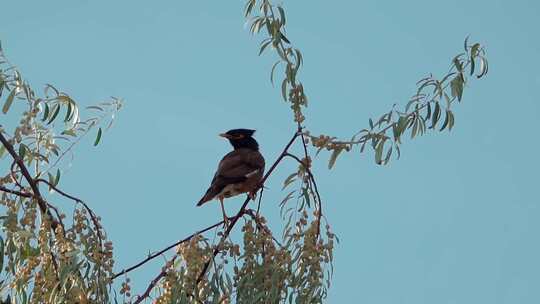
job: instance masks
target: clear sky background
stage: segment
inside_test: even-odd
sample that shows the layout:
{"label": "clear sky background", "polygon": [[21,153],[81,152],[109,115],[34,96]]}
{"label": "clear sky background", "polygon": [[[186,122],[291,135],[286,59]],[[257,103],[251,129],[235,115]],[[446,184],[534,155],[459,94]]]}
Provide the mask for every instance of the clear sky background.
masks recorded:
{"label": "clear sky background", "polygon": [[[470,83],[464,94],[464,102],[455,107],[456,124],[451,133],[430,134],[402,145],[402,158],[383,168],[374,164],[372,152],[361,154],[355,151],[341,157],[332,171],[326,169],[328,155],[322,153],[315,164],[327,216],[342,243],[335,250],[336,265],[328,303],[540,303],[540,212],[538,195],[540,99],[540,57],[540,6],[539,1],[410,1],[283,1],[288,14],[288,37],[304,52],[305,66],[301,74],[310,102],[307,125],[316,133],[323,132],[346,138],[367,125],[367,119],[388,111],[394,102],[403,105],[415,91],[415,82],[431,72],[438,76],[447,71],[451,58],[462,50],[462,42],[467,35],[486,46],[491,69],[487,78]],[[85,199],[101,216],[115,247],[117,271],[138,261],[150,250],[157,250],[221,218],[218,204],[194,207],[209,183],[218,161],[231,147],[215,135],[235,127],[255,128],[263,153],[271,163],[295,129],[288,107],[268,81],[273,55],[257,56],[259,39],[248,34],[242,15],[243,1],[61,1],[5,1],[1,6],[0,37],[7,54],[36,88],[50,82],[73,96],[83,106],[117,95],[127,101],[113,129],[106,133],[98,149],[91,146],[91,137],[78,148],[73,166],[64,172],[60,187]],[[268,181],[263,210],[276,225],[281,182],[295,165],[285,165]],[[162,259],[133,273],[135,293],[140,292],[161,267]],[[231,214],[244,198],[228,200],[228,209]]]}

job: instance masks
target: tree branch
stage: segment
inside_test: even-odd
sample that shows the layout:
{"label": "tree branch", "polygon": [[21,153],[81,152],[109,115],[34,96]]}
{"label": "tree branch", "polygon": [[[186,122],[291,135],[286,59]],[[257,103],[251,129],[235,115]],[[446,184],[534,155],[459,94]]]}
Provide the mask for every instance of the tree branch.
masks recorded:
{"label": "tree branch", "polygon": [[31,188],[34,194],[33,198],[36,198],[37,202],[42,213],[50,217],[51,221],[51,227],[54,231],[59,223],[56,221],[48,208],[46,201],[43,198],[39,190],[38,184],[36,182],[31,176],[22,159],[15,151],[12,144],[3,136],[2,132],[0,132],[0,141],[4,146],[9,153],[20,168],[22,174],[27,181]]}
{"label": "tree branch", "polygon": [[18,191],[9,189],[3,186],[0,186],[0,191],[7,192],[5,193],[10,193],[19,196],[29,198],[33,197],[33,195],[29,193],[23,192]]}

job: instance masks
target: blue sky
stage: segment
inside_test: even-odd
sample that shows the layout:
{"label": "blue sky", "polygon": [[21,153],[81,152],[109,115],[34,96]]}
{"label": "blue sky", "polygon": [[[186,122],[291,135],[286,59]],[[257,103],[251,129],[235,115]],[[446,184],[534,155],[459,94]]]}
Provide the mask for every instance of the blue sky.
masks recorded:
{"label": "blue sky", "polygon": [[[283,1],[288,14],[288,36],[304,54],[303,80],[309,98],[308,125],[313,131],[347,137],[367,125],[367,119],[386,112],[394,102],[403,105],[415,91],[415,82],[430,72],[440,76],[447,70],[451,58],[462,50],[462,41],[467,35],[486,46],[490,63],[490,74],[483,80],[471,82],[464,95],[464,101],[455,108],[456,124],[451,133],[431,134],[403,144],[401,159],[385,167],[375,166],[372,154],[355,151],[341,157],[333,171],[326,168],[328,154],[319,157],[315,164],[327,216],[342,241],[336,250],[335,276],[328,303],[539,303],[540,265],[538,177],[540,146],[538,142],[540,75],[539,5],[537,1],[410,1]],[[151,250],[159,249],[220,218],[219,204],[194,207],[208,184],[218,161],[230,148],[216,134],[235,127],[255,128],[263,153],[269,161],[274,160],[294,130],[288,108],[268,81],[273,55],[257,56],[259,39],[250,35],[244,26],[242,1],[61,1],[12,1],[3,3],[0,24],[0,39],[9,58],[36,87],[51,83],[71,94],[84,106],[118,95],[127,101],[113,129],[105,135],[99,148],[93,148],[89,138],[78,148],[74,165],[63,174],[62,188],[83,198],[100,214],[116,249],[117,269],[133,264]],[[295,166],[286,164],[269,180],[263,208],[270,220],[276,223],[281,181]],[[141,291],[158,270],[162,261],[157,261],[132,274],[135,291]],[[229,213],[239,207],[242,197],[227,202]]]}

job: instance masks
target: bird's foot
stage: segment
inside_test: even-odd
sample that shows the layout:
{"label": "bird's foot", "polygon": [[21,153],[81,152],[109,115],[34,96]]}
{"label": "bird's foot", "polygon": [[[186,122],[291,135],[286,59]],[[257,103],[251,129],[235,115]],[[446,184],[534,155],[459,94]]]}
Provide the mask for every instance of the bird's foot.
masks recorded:
{"label": "bird's foot", "polygon": [[256,191],[252,191],[248,193],[248,197],[252,200],[255,200],[257,195],[257,192]]}
{"label": "bird's foot", "polygon": [[229,218],[226,216],[224,216],[223,221],[223,229],[226,230],[229,228]]}

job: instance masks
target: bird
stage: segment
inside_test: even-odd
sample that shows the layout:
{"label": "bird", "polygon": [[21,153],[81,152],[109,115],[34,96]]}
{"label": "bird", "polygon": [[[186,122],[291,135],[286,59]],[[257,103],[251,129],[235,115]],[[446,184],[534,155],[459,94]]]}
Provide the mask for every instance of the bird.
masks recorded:
{"label": "bird", "polygon": [[259,143],[252,137],[256,130],[246,129],[233,129],[218,135],[224,138],[228,139],[234,150],[225,155],[220,162],[209,187],[204,195],[197,204],[197,207],[217,198],[220,202],[224,220],[224,225],[228,226],[228,218],[225,212],[223,201],[225,198],[229,198],[247,192],[251,199],[255,199],[256,191],[259,187],[263,176],[265,165],[265,159],[259,151]]}

